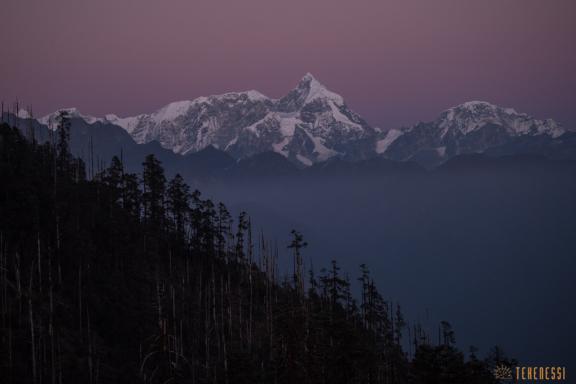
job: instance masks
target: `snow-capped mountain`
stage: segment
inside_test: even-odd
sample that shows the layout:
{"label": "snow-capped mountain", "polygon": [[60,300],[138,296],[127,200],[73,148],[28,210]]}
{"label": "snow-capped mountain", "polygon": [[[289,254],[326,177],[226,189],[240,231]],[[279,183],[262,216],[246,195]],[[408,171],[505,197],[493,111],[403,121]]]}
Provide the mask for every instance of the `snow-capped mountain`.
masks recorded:
{"label": "snow-capped mountain", "polygon": [[[329,90],[310,74],[306,74],[292,91],[280,99],[272,99],[256,91],[235,92],[171,103],[153,113],[123,118],[111,114],[101,118],[83,115],[75,108],[66,109],[70,116],[90,124],[98,123],[121,127],[139,144],[158,142],[164,148],[181,155],[194,153],[211,146],[227,153],[237,159],[246,158],[264,152],[277,152],[294,163],[307,166],[336,157],[356,161],[379,156],[400,161],[413,160],[427,166],[433,166],[459,154],[484,152],[488,149],[509,144],[518,138],[542,137],[559,138],[565,130],[552,120],[538,120],[509,108],[502,108],[483,101],[468,102],[444,111],[435,121],[416,124],[407,128],[384,130],[373,127],[347,107],[341,96]],[[39,119],[40,123],[55,127],[57,112]]]}
{"label": "snow-capped mountain", "polygon": [[[67,112],[68,117],[72,119],[79,119],[83,120],[89,124],[93,124],[97,122],[105,123],[106,119],[81,114],[77,108],[62,108],[57,111],[47,115],[41,118],[37,119],[38,122],[51,128],[55,129],[58,124],[58,117],[61,112]],[[22,110],[19,113],[19,117],[24,118],[30,117],[27,111]]]}
{"label": "snow-capped mountain", "polygon": [[163,147],[180,154],[186,154],[196,152],[210,145],[227,152],[237,158],[242,158],[268,151],[276,152],[297,163],[308,165],[336,156],[351,157],[374,155],[373,144],[377,131],[367,124],[362,118],[347,107],[342,97],[328,90],[310,74],[306,74],[294,89],[281,99],[271,99],[254,90],[199,98],[191,101],[174,102],[153,113],[125,118],[109,115],[102,119],[82,116],[88,122],[105,120],[126,129],[138,144],[157,140]]}
{"label": "snow-capped mountain", "polygon": [[478,130],[488,124],[493,124],[501,126],[510,136],[547,134],[553,137],[557,137],[564,133],[563,129],[551,119],[543,120],[537,120],[526,114],[517,112],[512,108],[502,108],[486,102],[480,101],[471,101],[445,111],[438,118],[437,123],[443,130],[442,135],[446,135],[451,130],[456,130],[465,135]]}
{"label": "snow-capped mountain", "polygon": [[376,151],[386,157],[398,160],[414,160],[427,165],[435,165],[459,154],[476,153],[482,153],[490,148],[501,146],[520,138],[542,136],[556,138],[565,133],[564,129],[551,119],[543,120],[538,120],[526,114],[517,112],[511,108],[504,108],[482,101],[471,101],[449,109],[443,112],[435,121],[417,124],[406,128],[387,131],[385,136],[376,142]]}

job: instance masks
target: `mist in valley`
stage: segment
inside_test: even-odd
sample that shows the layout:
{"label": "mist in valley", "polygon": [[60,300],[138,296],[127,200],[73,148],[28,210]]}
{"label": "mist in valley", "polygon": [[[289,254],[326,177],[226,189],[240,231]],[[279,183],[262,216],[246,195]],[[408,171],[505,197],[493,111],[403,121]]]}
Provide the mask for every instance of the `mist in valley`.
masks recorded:
{"label": "mist in valley", "polygon": [[256,232],[277,240],[287,271],[290,267],[286,249],[290,230],[294,228],[302,232],[309,244],[305,251],[308,263],[317,272],[334,258],[354,283],[359,273],[359,264],[367,263],[379,288],[387,299],[401,304],[411,324],[421,322],[426,328],[433,343],[438,339],[438,322],[448,320],[455,328],[457,344],[466,352],[471,344],[479,348],[483,356],[495,343],[523,364],[573,365],[576,354],[572,348],[576,340],[573,329],[576,319],[574,305],[576,283],[574,279],[576,244],[574,233],[576,218],[576,173],[570,165],[530,163],[524,161],[520,164],[494,167],[467,167],[392,175],[356,175],[271,177],[196,184],[208,197],[223,201],[235,212],[248,211]]}

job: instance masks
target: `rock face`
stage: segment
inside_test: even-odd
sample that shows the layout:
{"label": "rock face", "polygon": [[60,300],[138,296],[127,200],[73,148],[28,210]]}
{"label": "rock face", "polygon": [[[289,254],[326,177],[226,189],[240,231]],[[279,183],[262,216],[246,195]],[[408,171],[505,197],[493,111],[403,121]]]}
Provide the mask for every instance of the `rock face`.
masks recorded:
{"label": "rock face", "polygon": [[[502,108],[486,102],[473,101],[445,110],[435,121],[416,124],[406,128],[384,131],[373,127],[346,106],[343,98],[327,89],[310,74],[306,74],[294,89],[281,99],[271,99],[254,90],[199,98],[191,101],[174,102],[153,113],[124,118],[112,115],[99,118],[81,115],[76,109],[68,109],[69,114],[90,124],[100,123],[118,126],[130,134],[137,144],[155,142],[177,154],[185,155],[198,152],[210,146],[225,152],[238,160],[266,152],[276,152],[299,166],[309,166],[335,157],[355,162],[379,156],[398,161],[415,161],[426,166],[435,166],[459,154],[482,153],[491,148],[505,146],[510,147],[510,143],[528,138],[557,138],[564,134],[564,129],[551,120],[538,120],[509,108]],[[42,118],[38,121],[49,126],[57,113]]]}

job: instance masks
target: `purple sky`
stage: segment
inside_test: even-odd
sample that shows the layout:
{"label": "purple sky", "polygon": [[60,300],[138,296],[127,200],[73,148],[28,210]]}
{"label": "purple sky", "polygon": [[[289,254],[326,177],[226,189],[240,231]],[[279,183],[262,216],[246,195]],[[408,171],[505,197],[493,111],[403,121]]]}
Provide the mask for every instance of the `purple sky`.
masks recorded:
{"label": "purple sky", "polygon": [[280,97],[293,87],[306,72],[311,72],[330,89],[343,95],[349,105],[374,125],[388,128],[434,118],[442,110],[468,100],[486,100],[543,118],[552,117],[567,125],[576,126],[576,0],[452,0],[393,1],[375,0],[294,0],[281,2],[272,0],[9,0],[1,5],[0,42],[0,99],[7,101],[18,99],[33,106],[37,116],[62,107],[77,106],[83,113],[97,115],[113,113],[123,116],[152,111],[169,102],[237,90],[256,89],[271,97]]}

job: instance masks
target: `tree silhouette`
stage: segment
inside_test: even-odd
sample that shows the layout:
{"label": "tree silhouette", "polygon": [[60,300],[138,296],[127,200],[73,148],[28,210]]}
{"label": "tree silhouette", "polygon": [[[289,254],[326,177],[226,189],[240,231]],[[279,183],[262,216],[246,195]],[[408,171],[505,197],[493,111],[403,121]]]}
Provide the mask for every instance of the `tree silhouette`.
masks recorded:
{"label": "tree silhouette", "polygon": [[[249,383],[493,383],[491,369],[497,364],[516,364],[496,347],[486,360],[479,359],[475,350],[467,359],[454,347],[454,332],[448,322],[440,324],[441,340],[434,346],[419,324],[409,328],[399,306],[385,300],[365,265],[360,266],[358,305],[348,278],[334,261],[317,276],[311,271],[305,288],[303,252],[307,245],[302,234],[293,230],[287,247],[293,266],[283,281],[279,265],[280,249],[262,233],[255,237],[249,216],[243,211],[235,222],[225,205],[203,198],[199,191],[192,191],[178,174],[167,183],[161,164],[152,154],[144,159],[142,175],[128,174],[118,156],[90,180],[85,178],[84,165],[69,153],[69,128],[65,112],[59,124],[58,143],[30,143],[16,129],[0,123],[0,335],[0,378],[6,383]],[[414,359],[407,356],[401,345],[414,342]],[[402,332],[411,331],[407,341]]]}

